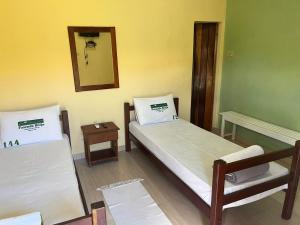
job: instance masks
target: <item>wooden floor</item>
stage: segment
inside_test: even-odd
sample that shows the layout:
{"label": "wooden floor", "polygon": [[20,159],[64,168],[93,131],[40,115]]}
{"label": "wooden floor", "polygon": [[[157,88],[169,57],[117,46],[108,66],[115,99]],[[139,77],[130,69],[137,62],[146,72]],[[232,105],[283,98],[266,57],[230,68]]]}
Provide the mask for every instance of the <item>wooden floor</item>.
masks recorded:
{"label": "wooden floor", "polygon": [[[200,211],[183,195],[175,187],[160,171],[152,161],[142,152],[138,150],[134,150],[130,153],[123,151],[119,153],[119,161],[102,163],[91,168],[89,168],[84,160],[80,160],[76,161],[76,165],[88,205],[93,202],[102,200],[101,192],[95,190],[99,187],[119,181],[136,178],[144,178],[143,184],[174,225],[208,225],[209,222],[206,216]],[[272,196],[253,203],[235,208],[227,209],[224,214],[223,223],[225,225],[296,225],[300,224],[300,192],[297,198],[292,219],[288,221],[283,220],[280,216],[284,197],[284,193],[280,192]]]}

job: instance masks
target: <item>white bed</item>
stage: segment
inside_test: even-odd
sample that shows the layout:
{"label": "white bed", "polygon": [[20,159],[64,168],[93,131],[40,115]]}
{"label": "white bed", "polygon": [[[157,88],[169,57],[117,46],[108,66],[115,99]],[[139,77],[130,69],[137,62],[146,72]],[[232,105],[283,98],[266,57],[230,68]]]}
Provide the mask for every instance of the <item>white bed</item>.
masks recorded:
{"label": "white bed", "polygon": [[0,148],[0,218],[12,217],[36,211],[40,211],[45,225],[54,224],[85,215],[83,206],[79,190],[68,137],[65,135],[63,140],[57,141],[52,141],[34,144],[25,145],[4,150]]}
{"label": "white bed", "polygon": [[[129,127],[130,132],[141,142],[161,161],[196,193],[209,205],[211,204],[211,193],[212,189],[211,185],[213,174],[213,161],[223,156],[240,150],[243,148],[216,135],[199,128],[184,120],[180,119],[175,121],[141,126],[135,121],[130,122]],[[235,185],[225,181],[225,189],[224,193],[226,194],[252,186],[288,174],[288,169],[276,163],[271,162],[269,172],[264,175],[241,184]],[[267,191],[244,199],[224,206],[224,208],[234,207],[252,202],[263,198],[283,189],[287,189],[287,185],[283,185]]]}

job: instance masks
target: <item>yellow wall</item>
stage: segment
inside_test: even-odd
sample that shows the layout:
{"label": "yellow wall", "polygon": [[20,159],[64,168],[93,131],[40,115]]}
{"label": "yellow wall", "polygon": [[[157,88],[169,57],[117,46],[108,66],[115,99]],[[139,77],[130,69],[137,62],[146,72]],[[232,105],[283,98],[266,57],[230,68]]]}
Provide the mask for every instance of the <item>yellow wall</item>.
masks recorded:
{"label": "yellow wall", "polygon": [[[180,115],[189,120],[190,109],[193,35],[193,27],[194,21],[216,21],[221,22],[217,74],[217,86],[221,70],[225,8],[225,0],[154,0],[150,1],[132,0],[92,0],[88,1],[68,0],[60,0],[42,1],[38,0],[16,1],[2,1],[0,11],[0,25],[1,29],[0,44],[0,110],[12,110],[58,103],[69,110],[73,149],[74,153],[83,152],[83,145],[81,136],[80,125],[96,121],[113,121],[121,128],[119,145],[124,145],[123,124],[123,101],[131,101],[133,96],[150,96],[164,94],[172,92],[176,96],[180,97]],[[113,89],[75,93],[67,30],[68,25],[73,26],[115,26],[116,30],[120,84],[120,89]],[[218,93],[216,93],[216,100],[218,105]]]}

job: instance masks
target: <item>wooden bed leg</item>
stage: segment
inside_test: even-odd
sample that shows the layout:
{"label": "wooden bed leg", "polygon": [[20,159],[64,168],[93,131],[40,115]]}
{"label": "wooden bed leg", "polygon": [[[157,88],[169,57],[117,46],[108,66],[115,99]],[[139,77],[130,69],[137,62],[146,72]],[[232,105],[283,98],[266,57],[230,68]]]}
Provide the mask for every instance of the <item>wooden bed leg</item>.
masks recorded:
{"label": "wooden bed leg", "polygon": [[221,225],[222,223],[222,216],[223,206],[224,194],[225,178],[225,174],[226,162],[222,160],[216,160],[215,162],[214,160],[213,172],[212,193],[211,205],[210,214],[210,225]]}
{"label": "wooden bed leg", "polygon": [[292,213],[295,199],[297,190],[300,172],[300,141],[298,140],[295,145],[295,152],[293,156],[292,162],[290,170],[290,176],[288,186],[288,188],[286,192],[284,204],[282,212],[282,218],[287,220],[291,218]]}
{"label": "wooden bed leg", "polygon": [[95,225],[107,225],[106,217],[106,213],[105,206],[103,201],[99,202],[97,202],[92,204],[91,206],[92,210],[92,224]]}
{"label": "wooden bed leg", "polygon": [[124,102],[124,121],[125,125],[124,123],[125,135],[125,148],[127,152],[130,152],[131,150],[131,143],[129,135],[129,131],[130,115],[130,104],[126,102],[125,104]]}

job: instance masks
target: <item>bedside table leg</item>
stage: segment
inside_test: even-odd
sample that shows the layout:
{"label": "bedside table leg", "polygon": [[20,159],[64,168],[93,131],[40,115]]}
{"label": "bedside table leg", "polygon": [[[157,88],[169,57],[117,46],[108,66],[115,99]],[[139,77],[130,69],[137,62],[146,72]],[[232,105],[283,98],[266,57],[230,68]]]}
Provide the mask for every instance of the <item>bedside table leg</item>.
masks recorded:
{"label": "bedside table leg", "polygon": [[116,140],[112,141],[111,142],[111,147],[116,157],[116,160],[118,160],[118,141]]}
{"label": "bedside table leg", "polygon": [[89,144],[85,143],[87,142],[85,140],[84,142],[85,156],[88,166],[91,167],[91,159],[90,148]]}

